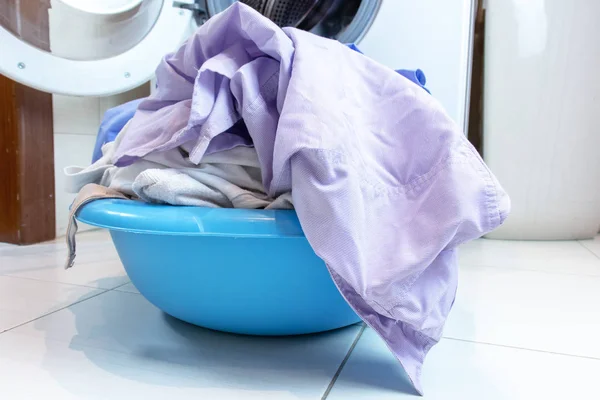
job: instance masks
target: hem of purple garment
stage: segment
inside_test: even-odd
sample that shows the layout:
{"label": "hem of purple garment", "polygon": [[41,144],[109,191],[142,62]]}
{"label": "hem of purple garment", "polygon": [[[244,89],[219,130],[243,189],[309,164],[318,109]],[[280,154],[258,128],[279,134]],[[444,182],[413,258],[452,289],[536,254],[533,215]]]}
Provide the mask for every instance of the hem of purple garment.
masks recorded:
{"label": "hem of purple garment", "polygon": [[[374,311],[372,307],[367,304],[363,298],[356,293],[348,283],[327,265],[328,270],[339,291],[346,301],[365,323],[377,333],[381,337],[388,348],[400,363],[417,394],[423,396],[421,377],[421,372],[423,363],[428,352],[438,341],[432,338],[427,336],[403,322],[386,317]],[[394,335],[386,335],[384,331],[388,331],[393,329]],[[393,348],[399,349],[402,348],[402,355]]]}
{"label": "hem of purple garment", "polygon": [[[484,190],[485,190],[486,199],[485,203],[488,211],[488,225],[486,231],[490,232],[502,225],[508,216],[510,208],[510,200],[506,194],[506,193],[500,198],[497,188],[498,182],[488,169],[487,169],[483,160],[478,154],[474,147],[465,139],[468,148],[476,157],[472,158],[472,165],[479,173],[485,184]],[[455,243],[454,245],[456,246],[463,243]]]}

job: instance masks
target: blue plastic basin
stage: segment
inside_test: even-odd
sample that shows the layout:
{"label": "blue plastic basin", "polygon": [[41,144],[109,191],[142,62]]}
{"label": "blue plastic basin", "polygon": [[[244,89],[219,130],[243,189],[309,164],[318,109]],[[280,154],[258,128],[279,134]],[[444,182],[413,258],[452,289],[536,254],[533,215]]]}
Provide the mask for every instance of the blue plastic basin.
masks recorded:
{"label": "blue plastic basin", "polygon": [[317,257],[305,237],[295,212],[287,210],[258,210],[222,209],[152,205],[140,202],[117,200],[96,200],[86,205],[79,211],[77,219],[87,224],[109,229],[120,258],[132,282],[144,297],[161,310],[179,319],[211,329],[235,333],[257,335],[290,335],[320,332],[339,328],[359,322],[359,318],[338,292],[322,260]]}

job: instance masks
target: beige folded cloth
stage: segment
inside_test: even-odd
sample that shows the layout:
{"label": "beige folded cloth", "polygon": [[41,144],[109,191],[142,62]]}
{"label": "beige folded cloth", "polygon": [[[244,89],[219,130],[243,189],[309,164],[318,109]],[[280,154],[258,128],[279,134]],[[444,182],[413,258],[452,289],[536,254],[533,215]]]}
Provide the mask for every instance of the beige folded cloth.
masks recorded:
{"label": "beige folded cloth", "polygon": [[82,206],[94,200],[101,199],[115,198],[120,199],[128,199],[126,196],[116,190],[95,184],[87,184],[78,193],[71,207],[66,237],[68,252],[67,260],[65,265],[65,269],[69,269],[73,266],[76,255],[76,246],[75,237],[78,227],[76,219],[77,213]]}

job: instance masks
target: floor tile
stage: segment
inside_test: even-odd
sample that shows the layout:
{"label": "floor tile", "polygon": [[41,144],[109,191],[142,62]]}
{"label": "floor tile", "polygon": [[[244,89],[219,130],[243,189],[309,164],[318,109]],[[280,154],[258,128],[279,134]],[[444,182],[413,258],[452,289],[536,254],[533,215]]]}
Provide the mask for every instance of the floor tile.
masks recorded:
{"label": "floor tile", "polygon": [[134,285],[130,282],[126,284],[118,287],[113,290],[115,290],[124,292],[135,293],[139,294],[140,293]]}
{"label": "floor tile", "polygon": [[592,254],[576,241],[547,241],[543,242],[527,241],[520,242],[516,241],[509,241],[480,239],[463,245],[460,250],[460,265],[498,267],[496,268],[531,270],[550,273],[578,274],[600,276],[600,260]]}
{"label": "floor tile", "polygon": [[595,254],[596,257],[600,258],[600,236],[595,236],[597,237],[591,240],[583,240],[579,242],[579,243],[585,247],[590,251]]}
{"label": "floor tile", "polygon": [[128,282],[128,278],[107,232],[90,232],[77,235],[77,255],[75,266],[68,270],[64,269],[67,251],[64,238],[47,243],[31,246],[13,246],[0,248],[0,275],[13,276],[52,282],[56,282],[93,287],[105,289],[110,289]]}
{"label": "floor tile", "polygon": [[444,337],[576,355],[600,358],[600,283],[600,277],[579,275],[559,274],[549,274],[532,271],[483,267],[462,267],[460,271],[457,298],[448,319],[444,333]]}
{"label": "floor tile", "polygon": [[98,290],[84,287],[5,276],[0,276],[0,332],[7,330],[24,323],[67,306],[81,300],[102,292]]}
{"label": "floor tile", "polygon": [[110,291],[96,297],[0,335],[0,380],[6,380],[1,386],[7,391],[31,393],[32,399],[43,396],[65,399],[133,398],[156,399],[174,398],[231,399],[320,399],[356,337],[359,328],[355,326],[326,334],[284,338],[266,338],[248,337],[219,333],[192,326],[165,315],[151,305],[140,295],[115,291]]}
{"label": "floor tile", "polygon": [[[424,400],[529,400],[533,399],[590,400],[600,398],[600,387],[597,383],[597,378],[600,374],[600,360],[589,359],[473,343],[445,339],[432,349],[427,358],[423,370]],[[398,400],[416,397],[401,367],[374,331],[369,329],[364,332],[326,400]]]}

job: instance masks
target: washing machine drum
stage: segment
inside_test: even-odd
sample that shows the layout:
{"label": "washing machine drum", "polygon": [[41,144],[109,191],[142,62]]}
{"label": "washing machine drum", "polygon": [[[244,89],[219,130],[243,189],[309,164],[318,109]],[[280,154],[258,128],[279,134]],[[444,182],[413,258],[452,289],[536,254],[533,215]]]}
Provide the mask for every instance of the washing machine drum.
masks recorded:
{"label": "washing machine drum", "polygon": [[[104,96],[129,90],[149,80],[164,54],[174,51],[191,34],[198,24],[229,7],[236,0],[52,0],[22,1],[0,0],[0,42],[2,46],[0,60],[0,73],[16,81],[46,92],[85,96]],[[280,26],[292,26],[345,42],[357,42],[365,34],[374,18],[382,0],[242,0],[247,4],[271,19]]]}
{"label": "washing machine drum", "polygon": [[[309,31],[322,36],[338,40],[345,43],[357,43],[371,25],[382,0],[241,0],[240,1],[252,7],[282,27],[290,26]],[[222,11],[234,2],[234,0],[207,0],[207,7],[210,13],[217,13]]]}

